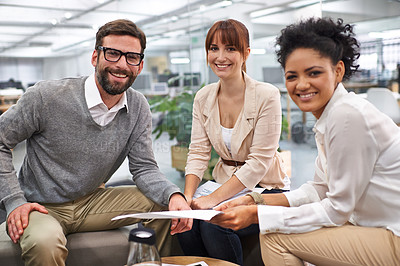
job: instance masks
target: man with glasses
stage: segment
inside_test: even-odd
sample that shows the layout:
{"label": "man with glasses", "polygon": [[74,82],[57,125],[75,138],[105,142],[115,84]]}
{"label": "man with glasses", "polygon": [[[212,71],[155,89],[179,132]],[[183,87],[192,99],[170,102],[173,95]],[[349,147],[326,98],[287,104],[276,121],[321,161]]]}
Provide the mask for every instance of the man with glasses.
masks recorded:
{"label": "man with glasses", "polygon": [[[103,25],[97,33],[95,48],[91,60],[96,72],[88,77],[70,78],[54,81],[43,81],[28,89],[16,105],[0,117],[0,206],[7,210],[7,227],[10,238],[21,246],[23,259],[27,265],[64,265],[68,253],[65,235],[70,233],[111,229],[138,222],[137,219],[110,220],[114,217],[122,214],[165,210],[167,205],[170,210],[185,210],[190,209],[179,188],[167,180],[159,170],[152,151],[151,130],[151,114],[146,99],[130,87],[143,68],[143,62],[146,39],[144,33],[130,20],[116,20]],[[124,186],[105,189],[104,184],[120,166],[126,157],[129,161],[129,168],[136,186]],[[169,255],[167,242],[170,226],[170,220],[145,220],[143,224],[156,230],[157,236],[157,245],[162,255]],[[11,149],[23,140],[27,141],[27,153],[20,171],[18,179],[13,167]],[[171,225],[171,234],[190,230],[192,221],[187,219],[174,220]]]}

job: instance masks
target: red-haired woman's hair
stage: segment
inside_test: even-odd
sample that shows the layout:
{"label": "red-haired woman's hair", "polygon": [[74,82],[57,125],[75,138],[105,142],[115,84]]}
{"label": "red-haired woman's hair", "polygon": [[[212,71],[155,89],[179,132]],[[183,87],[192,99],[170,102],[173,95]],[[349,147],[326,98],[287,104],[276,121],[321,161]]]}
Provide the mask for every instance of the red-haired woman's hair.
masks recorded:
{"label": "red-haired woman's hair", "polygon": [[[236,20],[232,19],[227,19],[229,20],[219,21],[215,22],[208,32],[206,38],[205,43],[205,47],[207,56],[212,43],[215,38],[220,38],[220,40],[223,44],[227,45],[227,44],[231,45],[237,49],[245,60],[246,50],[250,47],[249,42],[249,32],[244,24]],[[244,61],[242,69],[245,73],[246,70],[246,65]]]}

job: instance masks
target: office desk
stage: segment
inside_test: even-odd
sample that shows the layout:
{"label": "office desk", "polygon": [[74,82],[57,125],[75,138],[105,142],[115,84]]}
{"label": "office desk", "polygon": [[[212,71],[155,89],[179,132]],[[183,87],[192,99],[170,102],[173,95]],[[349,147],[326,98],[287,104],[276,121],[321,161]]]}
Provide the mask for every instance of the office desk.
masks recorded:
{"label": "office desk", "polygon": [[16,104],[16,103],[21,96],[19,95],[0,95],[0,114],[3,113],[9,109],[12,105]]}

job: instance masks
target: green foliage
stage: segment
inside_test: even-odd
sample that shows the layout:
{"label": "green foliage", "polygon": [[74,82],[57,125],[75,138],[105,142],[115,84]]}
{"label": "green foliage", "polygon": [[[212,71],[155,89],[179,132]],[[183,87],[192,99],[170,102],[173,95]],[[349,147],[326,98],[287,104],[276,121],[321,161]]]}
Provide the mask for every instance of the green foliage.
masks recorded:
{"label": "green foliage", "polygon": [[289,126],[288,121],[286,117],[287,116],[282,115],[282,119],[281,134],[280,138],[281,140],[286,139],[287,139],[287,138],[289,131]]}
{"label": "green foliage", "polygon": [[193,101],[195,94],[189,88],[185,88],[183,91],[178,93],[174,96],[158,96],[149,100],[149,102],[152,112],[160,112],[163,114],[161,120],[154,129],[152,133],[156,134],[156,140],[165,132],[167,132],[170,140],[177,139],[177,145],[187,147],[189,146],[191,133]]}

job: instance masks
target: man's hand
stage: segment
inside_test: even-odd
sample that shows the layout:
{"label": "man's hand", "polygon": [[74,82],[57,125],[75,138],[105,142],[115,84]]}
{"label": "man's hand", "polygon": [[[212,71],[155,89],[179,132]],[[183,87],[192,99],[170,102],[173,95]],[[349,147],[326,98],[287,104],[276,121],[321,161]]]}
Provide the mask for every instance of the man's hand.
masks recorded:
{"label": "man's hand", "polygon": [[231,208],[225,209],[222,213],[215,216],[209,221],[212,223],[218,225],[222,227],[229,228],[235,231],[249,226],[252,224],[257,224],[258,222],[257,205],[248,205],[246,206],[239,206]]}
{"label": "man's hand", "polygon": [[11,239],[14,243],[17,243],[20,237],[23,233],[25,228],[28,226],[29,220],[29,213],[33,211],[38,211],[46,214],[48,213],[47,209],[43,206],[37,203],[27,203],[18,207],[11,212],[7,218],[8,232]]}
{"label": "man's hand", "polygon": [[247,196],[242,196],[238,198],[228,201],[214,208],[215,210],[220,211],[224,211],[225,209],[232,208],[238,206],[250,205],[254,205],[255,203],[252,197],[245,195]]}
{"label": "man's hand", "polygon": [[[193,223],[193,219],[183,218],[179,219],[172,219],[171,228],[171,233],[172,235],[190,230],[192,227]],[[191,209],[187,203],[186,199],[180,194],[176,193],[171,196],[169,203],[169,210],[171,211],[184,210],[191,210]]]}

